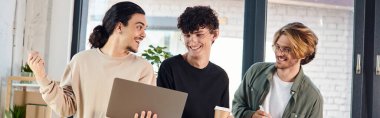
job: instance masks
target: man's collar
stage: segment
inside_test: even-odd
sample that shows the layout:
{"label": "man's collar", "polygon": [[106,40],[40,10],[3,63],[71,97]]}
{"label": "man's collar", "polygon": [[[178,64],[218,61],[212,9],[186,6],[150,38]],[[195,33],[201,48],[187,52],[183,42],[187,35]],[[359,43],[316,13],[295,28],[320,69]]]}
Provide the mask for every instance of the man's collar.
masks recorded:
{"label": "man's collar", "polygon": [[[303,71],[302,66],[301,66],[299,71],[295,78],[295,80],[291,88],[291,94],[297,93],[301,84],[304,80],[304,75]],[[272,81],[273,77],[274,72],[275,74],[277,67],[276,69],[275,64],[271,65],[266,71],[265,69],[265,73],[267,73],[267,75],[266,76],[269,81]]]}

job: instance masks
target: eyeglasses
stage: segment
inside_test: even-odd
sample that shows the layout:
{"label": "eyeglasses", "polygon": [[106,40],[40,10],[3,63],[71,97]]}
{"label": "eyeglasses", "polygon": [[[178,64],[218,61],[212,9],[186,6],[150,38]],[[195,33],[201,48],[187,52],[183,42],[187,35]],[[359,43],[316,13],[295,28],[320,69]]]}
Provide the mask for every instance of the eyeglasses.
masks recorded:
{"label": "eyeglasses", "polygon": [[279,51],[283,54],[288,55],[286,54],[291,54],[293,52],[292,48],[288,47],[282,47],[276,44],[274,45],[272,45],[272,47],[275,52]]}

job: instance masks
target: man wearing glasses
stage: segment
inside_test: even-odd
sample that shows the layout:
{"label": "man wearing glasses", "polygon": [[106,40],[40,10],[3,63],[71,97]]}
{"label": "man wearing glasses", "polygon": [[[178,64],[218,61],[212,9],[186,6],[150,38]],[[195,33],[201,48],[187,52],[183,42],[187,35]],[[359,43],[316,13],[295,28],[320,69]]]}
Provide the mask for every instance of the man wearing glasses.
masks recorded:
{"label": "man wearing glasses", "polygon": [[235,94],[233,101],[233,107],[232,111],[235,118],[259,118],[263,117],[284,118],[295,118],[299,117],[312,118],[319,118],[323,117],[323,98],[318,89],[304,73],[301,65],[305,65],[314,59],[316,51],[316,47],[318,40],[317,36],[306,26],[301,23],[296,22],[294,23],[290,23],[283,27],[275,33],[273,44],[272,46],[274,50],[276,58],[276,63],[262,63],[262,62],[253,64],[247,71],[243,78],[242,82]]}

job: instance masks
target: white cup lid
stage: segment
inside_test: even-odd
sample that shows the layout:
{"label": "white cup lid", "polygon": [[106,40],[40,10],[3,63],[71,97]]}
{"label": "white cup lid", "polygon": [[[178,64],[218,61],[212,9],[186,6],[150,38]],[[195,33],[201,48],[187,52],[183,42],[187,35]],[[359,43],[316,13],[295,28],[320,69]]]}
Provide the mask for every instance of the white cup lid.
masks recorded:
{"label": "white cup lid", "polygon": [[215,106],[214,110],[220,110],[230,112],[230,109],[228,108],[217,106]]}

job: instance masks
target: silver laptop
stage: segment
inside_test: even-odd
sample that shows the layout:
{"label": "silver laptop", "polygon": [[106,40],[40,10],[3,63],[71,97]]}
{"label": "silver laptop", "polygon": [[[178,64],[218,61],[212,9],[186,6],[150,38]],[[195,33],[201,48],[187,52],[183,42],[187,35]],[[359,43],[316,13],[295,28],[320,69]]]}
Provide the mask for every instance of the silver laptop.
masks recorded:
{"label": "silver laptop", "polygon": [[139,113],[144,110],[145,111],[149,110],[157,114],[159,118],[181,118],[184,107],[187,97],[187,93],[177,91],[164,88],[158,87],[153,86],[127,80],[118,78],[115,78],[113,85],[109,103],[108,108],[106,115],[111,118],[133,118],[135,113]]}

